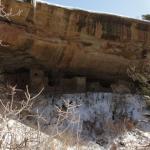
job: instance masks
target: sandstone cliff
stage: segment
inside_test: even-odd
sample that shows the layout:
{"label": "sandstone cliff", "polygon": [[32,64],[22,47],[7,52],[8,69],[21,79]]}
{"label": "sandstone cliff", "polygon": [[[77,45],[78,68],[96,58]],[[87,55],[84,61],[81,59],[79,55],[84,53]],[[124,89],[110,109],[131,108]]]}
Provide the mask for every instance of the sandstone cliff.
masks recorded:
{"label": "sandstone cliff", "polygon": [[26,68],[30,69],[35,68],[40,68],[40,70],[47,71],[56,72],[57,75],[63,74],[63,76],[83,76],[89,79],[111,80],[128,79],[126,71],[129,65],[134,63],[136,65],[148,63],[150,55],[149,51],[150,49],[150,22],[143,21],[106,14],[92,13],[81,10],[73,10],[46,4],[38,2],[35,9],[30,3],[20,2],[13,0],[3,0],[7,11],[12,8],[14,12],[20,9],[24,12],[19,16],[12,17],[9,21],[0,17],[0,39],[1,39],[10,46],[6,47],[0,47],[0,65],[3,70],[7,71],[22,68]]}

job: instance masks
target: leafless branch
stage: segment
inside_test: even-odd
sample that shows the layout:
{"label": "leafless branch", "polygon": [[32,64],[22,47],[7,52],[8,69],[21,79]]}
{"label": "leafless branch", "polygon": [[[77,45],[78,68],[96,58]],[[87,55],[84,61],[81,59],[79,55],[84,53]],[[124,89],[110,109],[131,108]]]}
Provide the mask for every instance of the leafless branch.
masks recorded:
{"label": "leafless branch", "polygon": [[[20,10],[20,9],[15,13],[14,14],[12,7],[8,12],[5,10],[5,6],[2,4],[2,0],[0,0],[0,17],[3,18],[4,18],[10,21],[10,18],[16,16],[20,16],[23,11],[24,10]],[[8,45],[3,43],[3,40],[0,40],[0,46],[7,47]]]}

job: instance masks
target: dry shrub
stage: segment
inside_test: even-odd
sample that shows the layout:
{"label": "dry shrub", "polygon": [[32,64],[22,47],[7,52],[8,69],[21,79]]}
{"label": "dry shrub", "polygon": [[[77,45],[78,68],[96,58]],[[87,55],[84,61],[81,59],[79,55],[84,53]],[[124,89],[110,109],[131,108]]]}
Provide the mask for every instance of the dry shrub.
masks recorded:
{"label": "dry shrub", "polygon": [[105,127],[106,131],[113,134],[114,135],[119,135],[125,132],[133,130],[135,127],[135,125],[133,121],[132,121],[128,118],[124,118],[122,119],[121,119],[117,121],[113,122],[112,120],[108,120],[106,123]]}
{"label": "dry shrub", "polygon": [[[0,101],[0,107],[2,111],[1,110],[0,117],[0,133],[1,149],[11,149],[15,150],[20,149],[28,149],[29,147],[30,146],[36,148],[39,146],[41,139],[41,134],[39,122],[39,119],[43,119],[37,110],[37,114],[32,114],[36,119],[38,128],[37,130],[31,129],[33,128],[28,127],[21,123],[29,114],[31,115],[32,108],[34,101],[41,93],[43,89],[35,96],[32,97],[29,92],[28,87],[25,93],[22,90],[16,89],[16,86],[12,87],[13,86],[1,86],[0,90],[0,94],[2,93]],[[24,112],[29,112],[23,117],[21,117]],[[17,95],[18,91],[19,93],[19,98]]]}
{"label": "dry shrub", "polygon": [[[6,11],[5,7],[2,2],[2,0],[0,0],[0,18],[2,18],[8,21],[10,21],[10,18],[16,16],[20,16],[23,11],[24,10],[20,10],[20,9],[16,12],[14,13],[12,8],[8,11]],[[2,40],[1,38],[0,40],[0,46],[7,47],[8,45],[9,44],[4,44],[8,42]]]}
{"label": "dry shrub", "polygon": [[82,129],[82,125],[80,120],[80,116],[79,112],[76,108],[80,106],[81,105],[76,105],[76,104],[72,102],[72,104],[69,100],[67,101],[68,100],[64,101],[64,107],[60,108],[56,107],[57,111],[58,118],[57,121],[56,125],[53,127],[52,136],[53,137],[58,139],[64,143],[63,147],[65,147],[64,149],[69,146],[73,145],[77,147],[79,147],[81,139],[80,136]]}
{"label": "dry shrub", "polygon": [[[46,135],[41,132],[41,122],[46,122],[45,118],[43,118],[42,113],[41,115],[39,111],[33,113],[32,108],[33,110],[34,103],[36,103],[36,98],[42,93],[43,89],[36,95],[32,97],[29,91],[27,86],[26,91],[16,89],[16,86],[12,87],[13,86],[5,86],[0,88],[0,94],[3,93],[0,100],[0,105],[1,109],[0,118],[1,122],[0,123],[0,140],[2,149],[11,149],[15,150],[20,149],[43,149],[43,144],[47,147],[48,145],[53,148],[56,143],[57,142],[52,142],[56,139],[57,139],[62,142],[63,142],[61,149],[65,149],[70,146],[73,145],[78,149],[79,149],[80,141],[80,135],[82,128],[81,124],[80,123],[80,117],[79,112],[75,108],[80,106],[68,101],[64,101],[66,109],[57,107],[57,113],[58,117],[57,122],[52,128],[51,133],[51,135]],[[33,129],[21,123],[22,121],[25,122],[29,117],[33,117],[36,122],[36,127],[37,128]],[[33,122],[32,118],[30,121]],[[21,133],[21,138],[20,136]],[[19,136],[19,141],[18,139]]]}

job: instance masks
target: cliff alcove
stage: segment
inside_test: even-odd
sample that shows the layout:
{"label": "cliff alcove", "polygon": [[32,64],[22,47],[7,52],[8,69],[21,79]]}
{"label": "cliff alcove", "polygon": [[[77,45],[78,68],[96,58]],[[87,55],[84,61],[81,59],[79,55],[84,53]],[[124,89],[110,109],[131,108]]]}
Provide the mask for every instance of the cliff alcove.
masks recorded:
{"label": "cliff alcove", "polygon": [[[140,93],[139,92],[140,85],[150,83],[150,22],[109,14],[84,11],[84,10],[73,9],[47,4],[43,2],[32,0],[2,0],[7,13],[11,8],[15,14],[20,8],[21,12],[20,15],[9,16],[11,18],[0,17],[0,39],[2,39],[0,46],[0,105],[0,116],[0,120],[8,119],[2,123],[4,128],[4,133],[0,135],[0,144],[3,146],[10,141],[10,131],[19,139],[14,147],[23,145],[28,146],[34,150],[33,146],[38,145],[38,149],[52,149],[53,146],[60,149],[71,150],[78,150],[78,146],[84,149],[92,149],[97,150],[104,149],[113,150],[115,146],[119,149],[135,149],[143,145],[149,145],[150,137],[148,133],[150,130],[150,114],[149,110],[150,102],[150,97]],[[37,132],[44,136],[43,141],[35,141],[35,143],[30,142],[30,138],[34,136],[34,140]],[[55,145],[48,147],[55,140]],[[26,132],[33,134],[30,137]],[[69,144],[65,144],[69,138]],[[1,143],[1,139],[6,142]],[[93,143],[90,148],[90,143]]]}
{"label": "cliff alcove", "polygon": [[[33,4],[26,2],[22,2],[14,0],[9,1],[5,0],[3,2],[8,11],[11,7],[15,12],[18,8],[24,11],[19,16],[15,16],[9,19],[11,20],[0,19],[0,29],[1,33],[0,37],[4,42],[10,46],[4,47],[0,47],[0,66],[2,71],[11,72],[23,68],[27,68],[30,75],[26,75],[31,79],[28,79],[30,85],[39,86],[39,87],[44,86],[49,88],[61,90],[61,88],[67,91],[67,86],[66,89],[58,85],[66,84],[71,84],[72,88],[80,92],[87,90],[85,89],[99,91],[111,91],[111,85],[120,80],[130,82],[127,72],[128,66],[132,64],[136,66],[140,64],[144,66],[145,62],[149,64],[150,36],[150,26],[149,22],[128,18],[113,15],[87,12],[87,11],[69,9],[37,2],[36,6],[33,10]],[[33,77],[32,71],[33,72],[38,69],[39,76]],[[54,78],[47,72],[55,72]],[[55,88],[51,86],[55,84]],[[71,76],[68,79],[67,76]]]}

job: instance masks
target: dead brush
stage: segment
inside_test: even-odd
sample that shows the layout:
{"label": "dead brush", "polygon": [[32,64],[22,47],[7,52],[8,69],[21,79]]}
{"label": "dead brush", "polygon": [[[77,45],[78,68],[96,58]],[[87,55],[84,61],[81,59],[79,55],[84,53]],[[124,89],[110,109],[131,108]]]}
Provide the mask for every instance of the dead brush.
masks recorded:
{"label": "dead brush", "polygon": [[81,106],[74,103],[70,103],[69,99],[68,101],[64,101],[65,106],[65,110],[63,106],[62,108],[56,107],[57,111],[57,113],[58,117],[57,122],[53,129],[52,136],[52,138],[57,138],[62,141],[63,141],[64,146],[63,144],[64,149],[69,146],[71,145],[75,145],[77,149],[78,150],[80,146],[80,140],[81,142],[80,136],[82,129],[82,124],[80,119],[80,115],[76,108]]}
{"label": "dead brush", "polygon": [[[16,86],[6,86],[2,88],[1,87],[0,93],[5,91],[6,92],[2,97],[3,99],[0,98],[0,105],[1,109],[0,118],[0,140],[1,144],[0,146],[2,150],[8,149],[15,150],[21,149],[25,149],[32,145],[31,143],[33,143],[34,147],[36,146],[36,148],[39,146],[40,142],[41,135],[40,126],[39,120],[41,119],[45,120],[44,119],[39,113],[37,109],[37,112],[35,114],[31,114],[32,107],[34,103],[34,100],[42,93],[43,89],[36,95],[35,96],[31,96],[31,94],[29,92],[28,87],[26,87],[26,91],[24,93],[23,90],[16,89]],[[28,129],[28,131],[24,131],[27,130],[23,124],[22,124],[18,122],[22,122],[27,116],[31,116],[35,118],[36,118],[37,124],[37,130],[35,131],[32,129]],[[18,132],[21,131],[25,132],[25,135],[22,135],[21,140],[18,140],[17,132]],[[16,129],[12,129],[11,127],[12,123],[15,124],[16,124]],[[18,91],[20,93],[19,98],[17,95]],[[20,116],[25,113],[25,115],[22,117]],[[26,115],[25,111],[26,112],[28,113]],[[22,100],[21,98],[22,96]]]}
{"label": "dead brush", "polygon": [[[0,0],[0,18],[5,19],[9,21],[10,21],[10,18],[16,16],[20,16],[23,11],[24,10],[20,10],[20,9],[16,12],[14,13],[12,8],[8,11],[6,11],[6,9],[2,2],[2,0]],[[0,41],[0,46],[5,47],[10,46],[8,44],[4,44],[7,42],[4,42],[1,38]]]}
{"label": "dead brush", "polygon": [[112,135],[118,135],[128,131],[130,131],[135,128],[135,126],[134,122],[130,120],[130,119],[125,117],[125,118],[119,120],[115,122],[111,121],[113,120],[108,120],[106,123],[105,128],[108,133],[112,133]]}
{"label": "dead brush", "polygon": [[[37,111],[37,112],[33,114],[32,112],[32,108],[34,104],[37,97],[42,93],[43,89],[36,95],[32,97],[27,87],[25,92],[22,90],[16,88],[16,86],[7,86],[7,88],[5,87],[1,88],[0,93],[6,92],[6,96],[5,93],[0,99],[0,105],[2,112],[1,110],[0,117],[0,140],[2,149],[14,150],[29,149],[37,149],[37,148],[41,149],[41,142],[43,139],[41,130],[41,120],[46,121],[42,116],[42,114]],[[68,101],[64,101],[64,102],[66,109],[57,107],[57,117],[58,115],[57,121],[55,125],[53,125],[51,135],[50,135],[43,141],[49,141],[44,145],[50,145],[52,148],[54,139],[57,139],[63,142],[62,149],[66,150],[68,146],[74,145],[76,148],[78,150],[80,146],[81,140],[80,136],[82,129],[82,124],[80,121],[80,115],[76,108],[80,106],[81,105],[76,105],[75,103],[71,103]],[[21,122],[27,119],[27,117],[32,117],[36,118],[36,127],[34,132],[33,129],[29,129],[29,131],[25,128],[23,124],[18,125],[17,123],[16,125],[16,129],[11,130],[10,124],[18,122]],[[17,137],[17,132],[22,130],[25,132],[25,135],[22,135],[22,139],[18,141]],[[18,94],[19,92],[19,97],[17,96]]]}
{"label": "dead brush", "polygon": [[8,20],[10,20],[10,17],[16,16],[20,16],[23,11],[19,9],[17,12],[13,13],[13,9],[11,8],[8,12],[5,10],[5,6],[2,4],[2,0],[0,0],[0,17],[4,18]]}
{"label": "dead brush", "polygon": [[22,90],[16,88],[16,86],[8,86],[7,84],[7,86],[3,88],[4,89],[0,91],[2,92],[6,92],[0,100],[1,108],[3,111],[3,115],[4,113],[6,117],[13,116],[18,118],[19,115],[25,112],[30,112],[34,103],[34,100],[42,93],[43,89],[35,96],[31,97],[31,94],[29,93],[28,86],[26,88],[26,92],[25,92]]}

